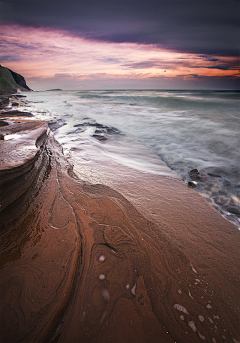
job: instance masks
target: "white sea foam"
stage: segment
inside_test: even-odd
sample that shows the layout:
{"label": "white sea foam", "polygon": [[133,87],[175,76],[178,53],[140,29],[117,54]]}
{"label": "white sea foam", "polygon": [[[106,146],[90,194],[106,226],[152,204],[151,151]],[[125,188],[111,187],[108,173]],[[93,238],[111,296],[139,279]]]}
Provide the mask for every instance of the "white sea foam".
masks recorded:
{"label": "white sea foam", "polygon": [[191,294],[189,290],[189,294],[188,292],[190,298],[194,300],[193,296]]}
{"label": "white sea foam", "polygon": [[[240,146],[239,137],[240,126],[239,109],[239,94],[224,92],[168,91],[123,90],[119,91],[73,91],[51,92],[32,92],[27,95],[27,99],[34,102],[36,116],[40,119],[47,120],[60,120],[67,123],[55,132],[56,137],[63,146],[65,153],[78,163],[82,157],[81,149],[89,153],[90,161],[94,154],[94,149],[97,149],[96,154],[106,158],[113,159],[117,162],[149,173],[175,175],[172,171],[164,165],[163,161],[173,170],[177,172],[184,180],[189,180],[188,171],[194,168],[211,173],[208,177],[213,185],[215,194],[224,190],[228,199],[233,201],[239,207],[237,188],[239,177],[239,155],[236,146]],[[108,139],[102,143],[92,137],[96,129],[102,128],[93,125],[95,123],[115,128],[121,131],[122,135],[111,133],[99,133],[106,134]],[[215,198],[209,189],[210,184],[206,182],[201,185],[201,192],[212,199],[213,203],[221,210],[217,202],[220,199]],[[233,222],[240,227],[240,222],[229,211],[223,215]],[[84,126],[75,127],[86,118]]]}
{"label": "white sea foam", "polygon": [[109,301],[110,297],[110,295],[107,289],[105,287],[102,291],[102,294],[105,301]]}
{"label": "white sea foam", "polygon": [[195,332],[197,331],[197,329],[194,321],[189,321],[188,324],[191,329]]}
{"label": "white sea foam", "polygon": [[101,262],[105,261],[105,256],[103,255],[102,254],[99,258],[99,262]]}
{"label": "white sea foam", "polygon": [[190,263],[190,265],[192,269],[195,274],[198,274],[197,270],[193,267],[192,263]]}
{"label": "white sea foam", "polygon": [[198,331],[198,336],[199,334],[200,339],[205,340],[206,340],[205,336],[203,335]]}
{"label": "white sea foam", "polygon": [[136,295],[136,288],[137,284],[135,283],[133,287],[131,289],[131,293],[134,295]]}
{"label": "white sea foam", "polygon": [[186,313],[184,314],[189,314],[189,313],[185,307],[181,305],[177,304],[175,304],[174,307],[174,309],[176,309],[180,311]]}
{"label": "white sea foam", "polygon": [[22,138],[22,134],[8,134],[4,136],[4,140],[16,140]]}

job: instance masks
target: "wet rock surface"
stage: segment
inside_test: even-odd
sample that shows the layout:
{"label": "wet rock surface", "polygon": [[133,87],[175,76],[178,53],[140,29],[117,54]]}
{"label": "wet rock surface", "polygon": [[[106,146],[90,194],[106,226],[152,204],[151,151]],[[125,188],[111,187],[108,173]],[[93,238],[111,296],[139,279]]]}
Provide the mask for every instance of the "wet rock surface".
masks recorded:
{"label": "wet rock surface", "polygon": [[66,125],[66,121],[65,123],[64,121],[60,119],[61,120],[52,120],[48,122],[48,125],[51,130],[54,131],[65,125]]}
{"label": "wet rock surface", "polygon": [[193,182],[189,181],[188,184],[188,186],[192,188],[196,188],[196,184]]}
{"label": "wet rock surface", "polygon": [[[156,194],[156,206],[161,214],[155,222],[146,218],[122,195],[109,187],[100,184],[92,185],[77,178],[73,168],[63,156],[61,147],[51,134],[46,136],[47,124],[42,123],[30,129],[26,120],[13,123],[10,119],[7,127],[16,133],[31,131],[30,139],[35,143],[32,158],[25,154],[26,161],[11,168],[2,167],[1,171],[4,181],[4,189],[8,195],[8,208],[14,210],[20,203],[22,207],[15,218],[5,218],[0,234],[1,273],[0,288],[2,299],[0,303],[1,335],[2,342],[118,342],[140,343],[151,342],[231,342],[240,338],[240,312],[238,300],[240,296],[240,284],[239,273],[240,261],[238,252],[240,239],[238,230],[223,218],[192,190],[179,180],[160,177],[162,191]],[[15,196],[20,189],[28,189],[27,197]],[[148,180],[146,187],[146,195],[151,188]],[[24,145],[29,146],[29,140]]]}
{"label": "wet rock surface", "polygon": [[0,142],[1,155],[0,156],[0,200],[1,204],[0,209],[0,216],[1,218],[0,229],[19,215],[31,200],[41,185],[42,179],[42,175],[45,169],[46,159],[46,154],[43,152],[47,137],[47,123],[39,121],[30,121],[23,120],[16,122],[8,119],[7,125],[0,128],[0,134],[2,138]]}
{"label": "wet rock surface", "polygon": [[33,117],[33,114],[29,112],[14,110],[10,110],[8,111],[7,111],[0,113],[0,118],[3,117],[1,118],[14,117]]}
{"label": "wet rock surface", "polygon": [[92,136],[93,137],[98,140],[100,141],[104,141],[108,139],[110,135],[116,135],[123,134],[121,131],[116,128],[112,127],[104,126],[106,125],[101,124],[89,119],[90,118],[86,118],[80,123],[73,126],[76,127],[82,132],[88,128],[89,127],[91,127],[96,128]]}
{"label": "wet rock surface", "polygon": [[1,95],[0,98],[0,110],[5,109],[10,103],[9,96],[7,96]]}
{"label": "wet rock surface", "polygon": [[203,171],[199,171],[196,169],[194,169],[189,172],[189,177],[193,180],[199,180],[203,181],[207,179],[208,178],[207,174]]}
{"label": "wet rock surface", "polygon": [[223,176],[217,173],[211,172],[200,171],[197,169],[193,169],[188,172],[188,177],[186,180],[189,187],[193,188],[203,194],[206,198],[217,210],[231,221],[235,223],[240,228],[240,222],[238,218],[240,218],[240,202],[239,204],[240,193],[237,188],[233,188],[230,182]]}

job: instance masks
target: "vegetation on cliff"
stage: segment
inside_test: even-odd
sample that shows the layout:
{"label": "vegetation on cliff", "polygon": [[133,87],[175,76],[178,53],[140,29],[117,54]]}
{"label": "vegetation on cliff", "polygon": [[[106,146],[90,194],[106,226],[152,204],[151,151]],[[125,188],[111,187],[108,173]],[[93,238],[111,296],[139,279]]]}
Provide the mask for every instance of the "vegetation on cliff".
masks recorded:
{"label": "vegetation on cliff", "polygon": [[0,65],[0,94],[7,94],[16,93],[18,90],[23,91],[30,90],[30,89],[27,85],[25,80],[23,76],[17,73],[16,73],[9,69]]}

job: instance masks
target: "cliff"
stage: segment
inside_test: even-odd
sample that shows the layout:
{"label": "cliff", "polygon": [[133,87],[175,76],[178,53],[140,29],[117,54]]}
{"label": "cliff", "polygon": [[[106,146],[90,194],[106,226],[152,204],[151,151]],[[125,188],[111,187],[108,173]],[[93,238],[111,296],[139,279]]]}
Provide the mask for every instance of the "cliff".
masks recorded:
{"label": "cliff", "polygon": [[19,90],[22,91],[31,90],[27,85],[25,80],[23,76],[7,68],[0,65],[0,94],[10,94],[15,93]]}

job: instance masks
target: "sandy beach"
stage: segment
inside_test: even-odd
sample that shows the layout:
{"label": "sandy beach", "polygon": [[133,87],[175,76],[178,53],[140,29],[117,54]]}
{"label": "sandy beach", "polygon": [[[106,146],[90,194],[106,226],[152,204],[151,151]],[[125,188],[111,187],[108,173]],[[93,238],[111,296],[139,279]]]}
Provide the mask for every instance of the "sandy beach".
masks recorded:
{"label": "sandy beach", "polygon": [[[77,166],[73,167],[63,154],[62,147],[56,140],[47,123],[30,118],[31,114],[6,109],[0,115],[1,152],[0,163],[1,217],[1,342],[50,342],[69,343],[82,342],[149,343],[240,342],[240,253],[240,231],[231,223],[225,219],[197,193],[178,178],[129,170],[128,177],[114,184],[102,182],[93,185],[82,178]],[[144,191],[147,197],[139,199],[137,195]]]}

